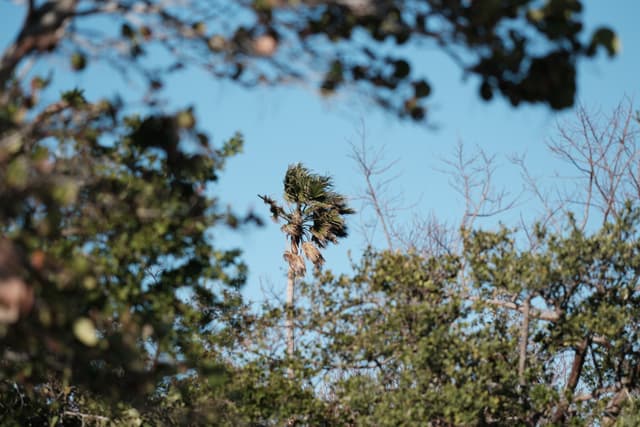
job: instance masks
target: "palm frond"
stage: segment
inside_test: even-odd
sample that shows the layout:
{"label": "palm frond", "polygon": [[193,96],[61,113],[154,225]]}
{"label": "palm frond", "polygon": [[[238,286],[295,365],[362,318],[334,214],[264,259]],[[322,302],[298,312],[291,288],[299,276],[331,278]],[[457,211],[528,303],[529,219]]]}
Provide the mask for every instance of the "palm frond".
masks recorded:
{"label": "palm frond", "polygon": [[299,164],[290,165],[285,175],[284,182],[284,196],[285,200],[291,203],[299,204],[322,203],[331,198],[331,194],[337,194],[331,191],[333,185],[330,177],[312,173],[309,169],[298,163]]}
{"label": "palm frond", "polygon": [[310,181],[312,178],[312,173],[300,163],[289,166],[285,175],[284,182],[284,198],[287,202],[294,203],[303,203],[305,199],[307,199],[308,188],[310,185]]}
{"label": "palm frond", "polygon": [[276,201],[268,196],[264,195],[258,195],[259,198],[262,199],[265,204],[269,205],[270,211],[273,219],[276,223],[280,219],[287,219],[287,215],[282,207],[278,205]]}
{"label": "palm frond", "polygon": [[319,250],[313,243],[309,242],[303,242],[302,247],[303,251],[306,258],[313,263],[316,268],[321,268],[325,261]]}
{"label": "palm frond", "polygon": [[295,276],[300,277],[304,276],[306,272],[306,267],[303,258],[298,254],[288,251],[283,254],[283,257],[288,264],[290,269],[292,270]]}

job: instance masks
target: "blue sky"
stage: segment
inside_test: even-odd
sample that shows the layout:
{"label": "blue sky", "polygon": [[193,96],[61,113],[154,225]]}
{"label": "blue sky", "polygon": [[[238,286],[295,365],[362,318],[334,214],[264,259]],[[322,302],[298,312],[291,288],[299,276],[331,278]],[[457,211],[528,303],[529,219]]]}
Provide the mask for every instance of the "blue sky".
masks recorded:
{"label": "blue sky", "polygon": [[[337,190],[352,198],[361,192],[364,182],[349,154],[349,141],[359,141],[358,130],[365,125],[367,145],[374,149],[384,146],[388,161],[397,160],[393,172],[399,174],[391,189],[403,194],[405,205],[412,208],[401,212],[400,221],[433,213],[442,220],[458,223],[463,207],[462,199],[450,188],[448,177],[437,170],[443,167],[441,159],[451,156],[458,140],[462,141],[470,150],[477,146],[496,157],[501,166],[496,176],[497,182],[516,194],[523,187],[517,169],[508,163],[507,155],[526,152],[530,169],[536,176],[550,177],[558,165],[545,148],[545,140],[552,135],[557,121],[570,116],[572,112],[555,113],[542,106],[513,108],[500,98],[486,104],[477,97],[477,84],[473,79],[463,83],[461,72],[443,55],[433,49],[416,52],[416,59],[434,88],[429,114],[436,130],[402,121],[365,103],[352,101],[348,92],[329,99],[321,98],[314,90],[296,87],[246,90],[227,82],[213,81],[203,73],[190,72],[171,79],[168,85],[168,92],[176,106],[193,104],[203,126],[218,143],[240,130],[246,139],[245,152],[230,162],[218,185],[217,196],[240,211],[253,208],[267,219],[268,211],[256,195],[266,193],[280,198],[282,191],[282,180],[288,164],[301,162],[316,172],[333,175]],[[600,25],[610,25],[622,40],[622,52],[611,61],[601,53],[595,61],[584,61],[579,65],[578,97],[588,107],[610,111],[625,95],[638,100],[640,67],[640,33],[638,26],[640,3],[636,0],[585,0],[585,17],[588,31]],[[248,229],[239,233],[219,233],[216,243],[225,246],[241,246],[251,273],[244,294],[253,301],[261,299],[261,284],[284,292],[286,274],[282,253],[286,245],[277,225],[268,220],[265,227]],[[328,267],[340,271],[348,269],[348,250],[357,255],[361,250],[365,239],[357,230],[362,215],[353,215],[349,221],[351,236],[341,244],[325,252]],[[0,46],[6,46],[20,23],[21,8],[5,0],[0,1]],[[92,72],[63,75],[64,84],[103,91],[111,83],[104,69],[98,79]],[[531,213],[536,205],[524,202],[505,218],[517,218],[520,212]],[[360,202],[354,201],[354,207],[360,210]]]}

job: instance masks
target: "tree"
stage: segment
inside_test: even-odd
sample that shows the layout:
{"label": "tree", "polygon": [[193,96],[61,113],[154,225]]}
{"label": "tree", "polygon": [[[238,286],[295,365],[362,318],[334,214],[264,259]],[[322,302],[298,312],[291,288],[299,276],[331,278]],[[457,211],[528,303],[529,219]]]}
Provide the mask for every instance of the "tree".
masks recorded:
{"label": "tree", "polygon": [[[629,396],[637,392],[636,369],[640,361],[634,348],[638,331],[636,316],[638,281],[636,265],[638,241],[638,210],[628,206],[615,221],[606,223],[598,230],[588,234],[580,230],[575,220],[570,215],[569,225],[564,233],[549,233],[543,227],[536,230],[538,244],[535,250],[519,251],[507,234],[478,232],[466,248],[471,264],[473,284],[479,292],[478,305],[491,307],[495,298],[505,302],[504,295],[516,295],[514,308],[504,305],[504,309],[522,310],[523,301],[535,301],[530,313],[532,338],[527,347],[528,372],[538,366],[546,369],[546,380],[530,378],[527,386],[530,390],[541,385],[557,393],[556,402],[541,415],[549,422],[558,423],[588,423],[592,421],[608,424],[619,416]],[[554,369],[561,358],[568,356],[572,359],[566,372],[558,374]]]}
{"label": "tree", "polygon": [[284,220],[284,224],[281,228],[290,244],[283,256],[288,265],[286,310],[287,314],[286,328],[287,332],[287,354],[293,358],[295,349],[294,336],[295,285],[296,279],[305,276],[306,268],[303,256],[319,269],[325,261],[320,251],[330,243],[337,243],[339,238],[347,237],[347,227],[343,216],[355,213],[348,206],[345,197],[332,190],[333,185],[330,177],[314,174],[301,164],[295,164],[288,167],[284,180],[284,199],[289,208],[288,211],[269,196],[258,196],[269,206],[274,221]]}
{"label": "tree", "polygon": [[[0,111],[3,118],[0,141],[0,225],[5,253],[12,249],[14,259],[2,258],[14,268],[13,277],[19,277],[30,290],[31,303],[20,303],[20,318],[3,319],[0,326],[3,360],[0,370],[5,398],[19,403],[0,417],[16,417],[22,401],[49,408],[40,419],[29,405],[20,409],[25,416],[22,423],[49,423],[52,418],[73,417],[87,400],[103,405],[141,403],[154,392],[162,379],[193,369],[205,376],[224,371],[221,353],[230,322],[224,319],[240,315],[237,291],[245,279],[246,270],[237,250],[217,250],[211,243],[209,235],[216,227],[241,225],[244,219],[219,208],[215,199],[202,190],[216,180],[227,158],[241,149],[242,139],[238,135],[217,148],[184,119],[185,110],[172,115],[124,115],[116,104],[106,101],[88,102],[79,91],[72,91],[40,113],[25,127],[11,106],[25,102],[18,95]],[[177,146],[186,140],[193,144],[189,154]],[[0,280],[1,293],[6,294],[8,284]],[[111,414],[104,406],[99,415]]]}

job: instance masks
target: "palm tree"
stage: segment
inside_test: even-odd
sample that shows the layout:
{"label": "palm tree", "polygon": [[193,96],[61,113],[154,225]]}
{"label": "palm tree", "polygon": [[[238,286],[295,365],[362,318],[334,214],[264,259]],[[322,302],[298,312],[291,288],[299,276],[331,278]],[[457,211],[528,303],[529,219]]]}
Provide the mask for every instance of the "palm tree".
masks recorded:
{"label": "palm tree", "polygon": [[288,265],[286,310],[287,352],[291,358],[295,350],[294,337],[294,290],[296,279],[303,276],[306,272],[305,257],[319,270],[325,261],[320,251],[330,243],[337,243],[338,239],[348,236],[344,216],[356,212],[348,207],[345,197],[333,191],[333,185],[330,177],[312,173],[300,163],[289,166],[284,179],[284,199],[286,203],[284,207],[268,196],[258,196],[269,206],[274,221],[284,220],[284,224],[281,228],[288,242],[288,247],[283,256]]}

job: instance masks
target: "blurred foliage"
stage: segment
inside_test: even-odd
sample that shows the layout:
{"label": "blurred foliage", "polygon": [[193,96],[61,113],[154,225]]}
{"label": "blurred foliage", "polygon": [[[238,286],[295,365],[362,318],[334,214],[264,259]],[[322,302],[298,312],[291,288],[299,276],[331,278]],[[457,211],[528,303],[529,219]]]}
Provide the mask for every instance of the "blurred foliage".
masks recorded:
{"label": "blurred foliage", "polygon": [[[33,305],[16,324],[0,324],[3,359],[0,370],[3,383],[21,397],[19,401],[49,402],[52,415],[83,404],[84,393],[98,393],[101,400],[113,404],[121,400],[132,403],[155,391],[161,379],[195,370],[204,376],[222,372],[219,353],[238,338],[241,312],[238,291],[246,278],[246,267],[239,259],[239,251],[215,249],[213,227],[236,227],[249,220],[220,207],[207,187],[215,182],[227,158],[242,149],[242,138],[238,134],[218,148],[197,130],[190,109],[173,114],[125,115],[117,103],[104,100],[92,103],[78,90],[62,93],[59,100],[39,112],[20,112],[36,93],[25,94],[15,85],[10,102],[0,112],[4,119],[0,133],[0,223],[4,240],[21,255],[13,273],[23,279],[35,295]],[[33,410],[23,411],[33,425],[42,425],[32,420]],[[22,114],[33,115],[32,119],[23,123]],[[42,86],[34,80],[32,87]]]}
{"label": "blurred foliage", "polygon": [[[576,89],[576,68],[580,59],[591,57],[602,49],[611,57],[619,51],[620,43],[612,28],[598,27],[590,35],[584,31],[583,14],[584,2],[580,0],[446,0],[189,0],[182,2],[111,0],[58,0],[46,2],[35,2],[13,47],[6,52],[0,67],[0,87],[8,79],[23,56],[35,52],[46,52],[57,48],[69,56],[71,69],[83,71],[94,61],[104,61],[127,75],[136,73],[147,81],[152,92],[163,87],[163,76],[190,66],[199,66],[217,78],[229,79],[248,87],[310,81],[326,96],[344,90],[354,91],[400,117],[422,122],[427,116],[428,100],[433,88],[429,82],[429,68],[423,70],[419,58],[425,47],[438,49],[457,63],[463,77],[474,76],[480,96],[487,101],[499,93],[515,106],[524,103],[545,103],[555,110],[573,106]],[[157,56],[161,50],[169,55]]]}

